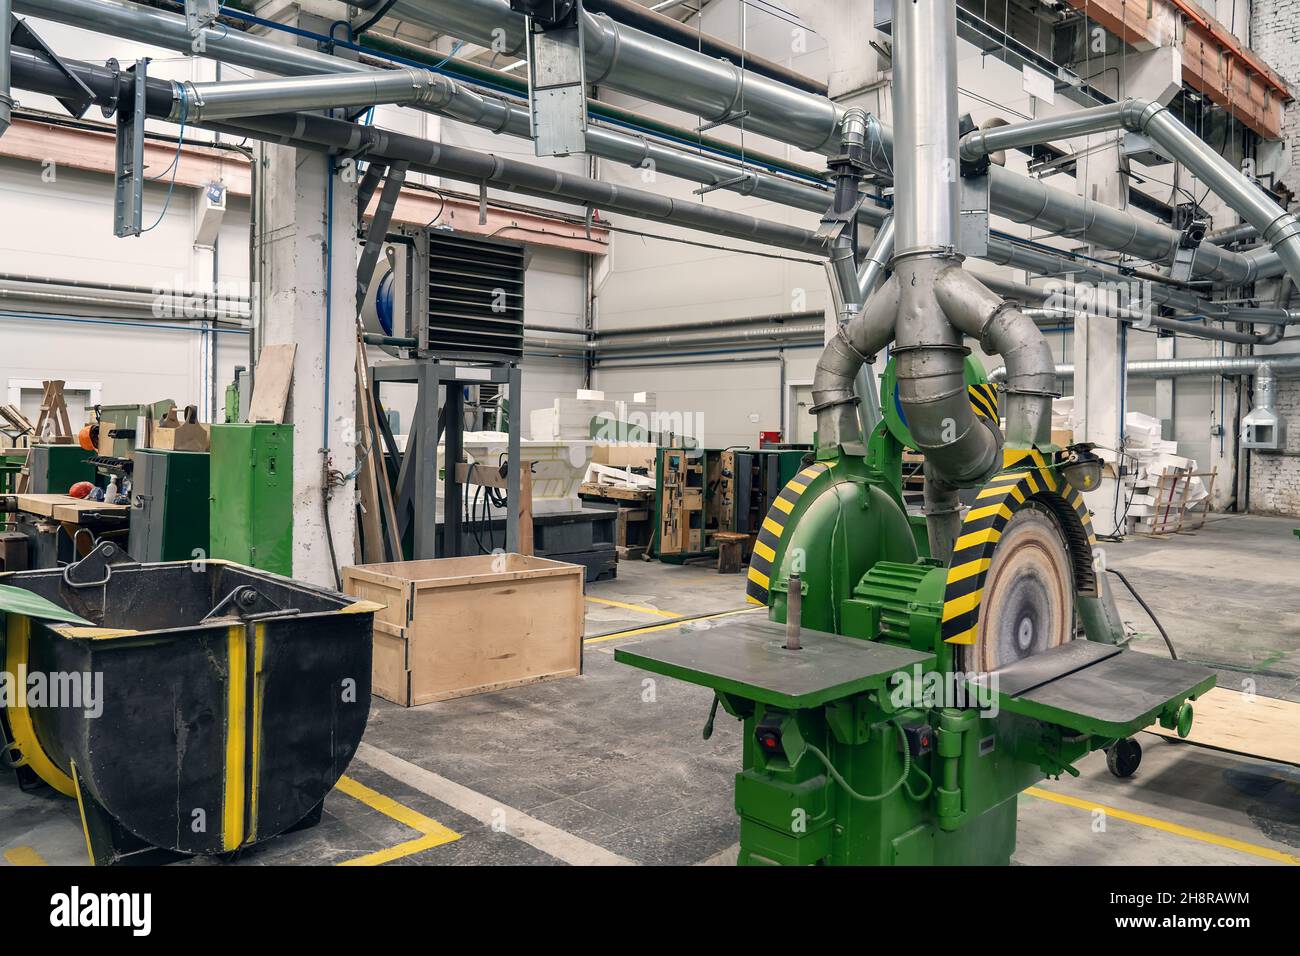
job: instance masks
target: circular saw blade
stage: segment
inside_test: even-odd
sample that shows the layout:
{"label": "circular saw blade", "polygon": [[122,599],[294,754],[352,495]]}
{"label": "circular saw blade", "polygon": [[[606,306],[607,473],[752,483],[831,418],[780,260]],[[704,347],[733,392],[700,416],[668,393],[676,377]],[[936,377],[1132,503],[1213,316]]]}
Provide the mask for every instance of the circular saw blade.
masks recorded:
{"label": "circular saw blade", "polygon": [[1074,586],[1070,558],[1057,523],[1050,514],[1034,505],[1019,510],[1006,526],[993,553],[981,597],[976,642],[962,648],[963,669],[988,673],[1071,640],[1074,622]]}

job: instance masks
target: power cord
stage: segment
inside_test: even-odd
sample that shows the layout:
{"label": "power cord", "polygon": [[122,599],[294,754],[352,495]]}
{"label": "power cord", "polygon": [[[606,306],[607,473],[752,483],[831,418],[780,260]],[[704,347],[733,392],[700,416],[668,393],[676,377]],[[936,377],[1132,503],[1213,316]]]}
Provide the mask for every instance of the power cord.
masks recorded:
{"label": "power cord", "polygon": [[1106,568],[1108,572],[1117,576],[1154,623],[1166,644],[1172,659],[1177,660],[1179,659],[1173,644],[1167,632],[1155,614],[1124,574],[1115,568]]}
{"label": "power cord", "polygon": [[[169,209],[174,193],[176,181],[179,169],[179,165],[184,145],[188,114],[188,96],[185,91],[184,84],[178,84],[177,88],[181,102],[181,114],[179,122],[179,132],[175,156],[169,168],[171,176],[163,207],[156,222],[148,228],[141,231],[141,235],[155,230],[163,221]],[[165,171],[152,181],[158,181],[169,173]]]}
{"label": "power cord", "polygon": [[852,800],[868,803],[882,801],[904,787],[909,799],[919,802],[927,798],[933,790],[933,781],[919,766],[915,767],[916,772],[925,780],[926,786],[924,791],[918,794],[911,789],[908,778],[913,766],[906,734],[901,724],[895,720],[889,723],[897,730],[902,747],[903,759],[903,770],[897,781],[881,794],[869,795],[862,794],[854,790],[834,766],[824,752],[811,743],[805,743],[805,748],[822,763],[828,774]]}

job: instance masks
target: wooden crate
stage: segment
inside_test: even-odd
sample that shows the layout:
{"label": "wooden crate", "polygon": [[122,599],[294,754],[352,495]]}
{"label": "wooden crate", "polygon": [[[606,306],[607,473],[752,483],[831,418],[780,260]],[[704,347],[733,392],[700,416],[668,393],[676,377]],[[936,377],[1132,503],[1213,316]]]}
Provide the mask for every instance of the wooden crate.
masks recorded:
{"label": "wooden crate", "polygon": [[372,690],[376,695],[408,707],[581,673],[585,608],[583,595],[584,569],[579,566],[515,553],[345,567],[344,590],[351,595],[386,606],[375,615]]}

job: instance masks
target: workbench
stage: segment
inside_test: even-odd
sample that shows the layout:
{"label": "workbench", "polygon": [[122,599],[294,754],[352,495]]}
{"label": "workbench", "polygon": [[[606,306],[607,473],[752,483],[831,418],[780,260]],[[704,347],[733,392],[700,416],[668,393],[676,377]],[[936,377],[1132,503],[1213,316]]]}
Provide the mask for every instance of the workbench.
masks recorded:
{"label": "workbench", "polygon": [[30,543],[25,560],[17,554],[21,549],[21,539],[9,537],[6,542],[6,570],[51,568],[83,557],[101,537],[113,540],[126,550],[130,509],[128,505],[92,501],[59,494],[23,494],[9,497],[11,512],[5,523],[16,533],[26,537]]}

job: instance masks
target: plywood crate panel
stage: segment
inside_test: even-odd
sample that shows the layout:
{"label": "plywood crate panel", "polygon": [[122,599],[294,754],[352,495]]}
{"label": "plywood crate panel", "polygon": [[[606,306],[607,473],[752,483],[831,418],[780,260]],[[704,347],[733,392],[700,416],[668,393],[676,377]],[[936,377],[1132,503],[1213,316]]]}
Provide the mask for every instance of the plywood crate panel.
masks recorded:
{"label": "plywood crate panel", "polygon": [[582,673],[584,615],[583,567],[531,556],[504,554],[357,566],[344,569],[345,592],[386,606],[375,615],[372,690],[378,695],[407,707]]}

